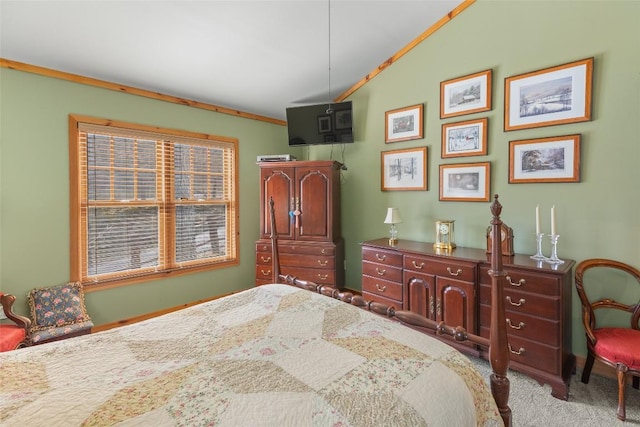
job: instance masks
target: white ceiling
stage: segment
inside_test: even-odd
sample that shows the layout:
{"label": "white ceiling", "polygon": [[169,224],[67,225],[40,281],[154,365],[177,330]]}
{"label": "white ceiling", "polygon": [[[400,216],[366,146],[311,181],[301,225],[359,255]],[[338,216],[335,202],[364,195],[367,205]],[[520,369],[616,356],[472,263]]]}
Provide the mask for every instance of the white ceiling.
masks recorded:
{"label": "white ceiling", "polygon": [[460,4],[463,0],[387,1],[350,0],[226,1],[219,0],[197,1],[188,0],[174,1],[140,0],[136,1],[99,0],[71,1],[51,0],[35,1],[0,0],[0,57],[10,60],[80,75],[278,119],[285,119],[285,107],[320,102],[335,98],[354,85]]}

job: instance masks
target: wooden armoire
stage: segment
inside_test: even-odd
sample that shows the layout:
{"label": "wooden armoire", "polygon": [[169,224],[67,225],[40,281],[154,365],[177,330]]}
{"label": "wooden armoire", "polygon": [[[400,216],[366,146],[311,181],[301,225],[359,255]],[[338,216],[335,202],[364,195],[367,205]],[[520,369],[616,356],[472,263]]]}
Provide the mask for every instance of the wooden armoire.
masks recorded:
{"label": "wooden armoire", "polygon": [[340,172],[342,165],[335,161],[290,161],[286,162],[260,162],[260,238],[256,243],[256,286],[273,282],[273,263],[270,237],[271,233],[269,200],[273,198],[274,206],[281,274],[289,274],[301,279],[342,288],[344,284],[344,241],[341,235],[340,208]]}

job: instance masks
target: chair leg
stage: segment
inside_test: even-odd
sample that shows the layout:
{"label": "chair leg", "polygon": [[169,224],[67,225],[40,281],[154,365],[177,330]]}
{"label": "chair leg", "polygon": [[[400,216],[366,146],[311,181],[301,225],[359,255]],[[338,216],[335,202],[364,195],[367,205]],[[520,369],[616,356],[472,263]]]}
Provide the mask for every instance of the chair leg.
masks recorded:
{"label": "chair leg", "polygon": [[617,364],[616,370],[617,374],[618,384],[618,400],[617,417],[622,421],[626,421],[625,399],[626,373],[628,368],[623,364]]}
{"label": "chair leg", "polygon": [[587,356],[583,370],[581,381],[586,384],[588,384],[590,376],[591,371],[595,360],[593,354],[590,352],[588,352]]}

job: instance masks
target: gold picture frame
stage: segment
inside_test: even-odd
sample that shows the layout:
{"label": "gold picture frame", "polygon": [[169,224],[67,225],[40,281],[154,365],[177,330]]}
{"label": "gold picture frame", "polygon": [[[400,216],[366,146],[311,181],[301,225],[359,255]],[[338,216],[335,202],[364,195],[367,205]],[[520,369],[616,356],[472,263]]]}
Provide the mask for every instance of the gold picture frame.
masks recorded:
{"label": "gold picture frame", "polygon": [[591,121],[593,68],[594,58],[587,58],[580,60],[511,77],[505,78],[504,130],[509,131],[580,122]]}
{"label": "gold picture frame", "polygon": [[441,151],[441,158],[447,158],[487,155],[488,150],[487,146],[488,124],[488,118],[482,118],[473,120],[444,124],[442,126]]}
{"label": "gold picture frame", "polygon": [[509,183],[539,183],[580,182],[581,134],[509,141]]}
{"label": "gold picture frame", "polygon": [[440,83],[440,117],[441,119],[485,111],[490,111],[492,107],[492,69],[487,70],[452,79],[444,81]]}
{"label": "gold picture frame", "polygon": [[385,112],[385,143],[389,143],[412,140],[423,138],[424,128],[424,104],[417,104],[410,106],[401,108]]}
{"label": "gold picture frame", "polygon": [[381,151],[381,191],[408,190],[427,190],[427,147],[420,147],[397,150]]}
{"label": "gold picture frame", "polygon": [[450,164],[444,164],[440,165],[439,201],[462,201],[485,202],[490,201],[490,162],[480,162],[476,163]]}

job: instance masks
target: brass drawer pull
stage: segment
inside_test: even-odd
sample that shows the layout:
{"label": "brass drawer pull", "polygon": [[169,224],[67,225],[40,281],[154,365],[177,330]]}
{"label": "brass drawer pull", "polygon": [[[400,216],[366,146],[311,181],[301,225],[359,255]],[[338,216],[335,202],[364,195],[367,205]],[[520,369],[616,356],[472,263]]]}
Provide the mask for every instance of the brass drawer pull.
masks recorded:
{"label": "brass drawer pull", "polygon": [[376,289],[380,292],[385,292],[386,288],[386,285],[381,287],[380,285],[376,283]]}
{"label": "brass drawer pull", "polygon": [[271,270],[261,270],[262,275],[266,276],[271,275]]}
{"label": "brass drawer pull", "polygon": [[326,249],[324,248],[321,249],[321,254],[325,254],[326,253]]}
{"label": "brass drawer pull", "polygon": [[452,276],[458,276],[463,272],[462,269],[458,268],[455,273],[452,271],[450,267],[447,267],[447,269],[448,273]]}
{"label": "brass drawer pull", "polygon": [[379,269],[377,266],[376,268],[376,273],[381,276],[384,276],[386,273],[386,269]]}
{"label": "brass drawer pull", "polygon": [[521,355],[525,352],[525,348],[521,347],[516,351],[512,349],[511,344],[508,345],[509,350],[512,354]]}
{"label": "brass drawer pull", "polygon": [[524,298],[521,298],[517,303],[513,302],[510,296],[507,296],[506,299],[512,306],[520,307],[521,306],[526,302]]}
{"label": "brass drawer pull", "polygon": [[262,263],[263,262],[269,262],[271,261],[271,257],[267,257],[261,256]]}
{"label": "brass drawer pull", "polygon": [[375,255],[377,260],[382,261],[386,260],[386,255],[381,255],[377,253]]}
{"label": "brass drawer pull", "polygon": [[419,265],[415,262],[417,261],[412,261],[412,263],[414,267],[414,268],[418,269],[422,269],[424,266],[424,262],[421,262]]}
{"label": "brass drawer pull", "polygon": [[506,276],[506,278],[510,285],[515,287],[519,287],[525,284],[526,282],[526,280],[525,279],[521,279],[516,283],[512,281],[511,276]]}
{"label": "brass drawer pull", "polygon": [[328,264],[328,260],[323,260],[325,261],[319,260],[317,260],[318,264],[321,266],[326,266]]}
{"label": "brass drawer pull", "polygon": [[512,324],[511,319],[507,318],[506,321],[507,324],[513,329],[520,330],[522,329],[527,325],[523,322],[518,322],[520,323],[516,326]]}
{"label": "brass drawer pull", "polygon": [[328,274],[323,274],[325,275],[319,274],[317,274],[318,278],[321,280],[326,280],[328,278]]}

